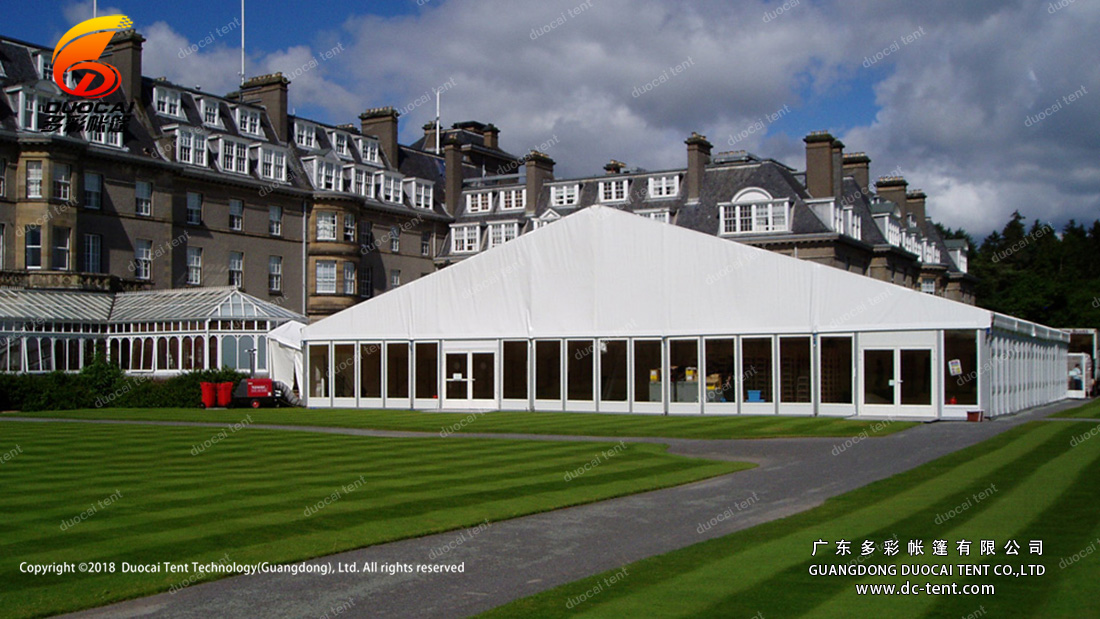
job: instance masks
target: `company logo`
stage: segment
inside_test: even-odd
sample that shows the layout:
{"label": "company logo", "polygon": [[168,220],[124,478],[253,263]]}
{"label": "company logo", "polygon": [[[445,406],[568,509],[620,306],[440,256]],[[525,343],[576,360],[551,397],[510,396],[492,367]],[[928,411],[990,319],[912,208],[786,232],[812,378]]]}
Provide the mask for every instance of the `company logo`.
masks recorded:
{"label": "company logo", "polygon": [[[119,89],[121,82],[120,72],[113,66],[98,61],[100,57],[110,42],[115,32],[133,26],[133,22],[125,15],[112,15],[85,20],[69,30],[56,45],[53,56],[53,80],[63,91],[76,96],[93,99],[105,97]],[[84,71],[78,84],[72,89],[65,83],[64,76],[67,71]]]}

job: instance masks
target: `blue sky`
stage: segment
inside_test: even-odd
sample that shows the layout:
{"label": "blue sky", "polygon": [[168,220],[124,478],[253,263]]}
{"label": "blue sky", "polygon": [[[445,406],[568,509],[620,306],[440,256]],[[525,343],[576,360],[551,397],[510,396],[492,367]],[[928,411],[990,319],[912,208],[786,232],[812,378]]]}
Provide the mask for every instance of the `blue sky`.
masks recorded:
{"label": "blue sky", "polygon": [[[717,151],[743,149],[801,168],[804,164],[803,135],[825,129],[844,140],[848,151],[866,151],[872,159],[872,177],[902,171],[911,186],[929,193],[929,213],[944,224],[980,235],[1003,226],[1014,209],[1060,228],[1069,218],[1091,221],[1100,216],[1100,66],[1100,2],[1073,2],[1056,11],[1032,0],[932,0],[916,3],[899,0],[696,0],[690,4],[671,0],[390,0],[367,2],[262,3],[250,0],[246,20],[249,76],[278,71],[291,75],[290,104],[296,114],[334,123],[354,123],[365,108],[386,105],[408,109],[401,121],[401,141],[414,142],[434,113],[434,104],[416,105],[418,96],[445,83],[443,124],[473,119],[500,126],[502,147],[518,155],[550,142],[558,176],[594,175],[611,157],[648,170],[684,166],[684,139],[695,130],[708,136]],[[239,17],[240,2],[203,0],[175,3],[104,0],[100,13],[125,12],[145,37],[144,74],[223,94],[239,84],[239,32],[235,29],[192,55],[181,50]],[[72,24],[91,15],[91,0],[23,2],[6,13],[1,34],[51,46]],[[690,58],[689,68],[641,94],[634,90]],[[1085,93],[1036,124],[1025,122],[1075,91]],[[340,50],[331,59],[303,69],[327,50]],[[778,121],[757,123],[779,109],[789,109]],[[732,137],[756,126],[743,140]]]}

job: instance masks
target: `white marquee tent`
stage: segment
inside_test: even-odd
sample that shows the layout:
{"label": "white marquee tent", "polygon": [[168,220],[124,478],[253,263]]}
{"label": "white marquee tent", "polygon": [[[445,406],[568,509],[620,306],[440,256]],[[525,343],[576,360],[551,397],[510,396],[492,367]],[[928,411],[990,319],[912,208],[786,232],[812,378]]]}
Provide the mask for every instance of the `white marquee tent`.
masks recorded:
{"label": "white marquee tent", "polygon": [[864,415],[958,418],[973,410],[1002,414],[1063,398],[1067,333],[880,281],[599,206],[595,206],[305,328],[309,406],[464,409],[468,408],[683,413]]}

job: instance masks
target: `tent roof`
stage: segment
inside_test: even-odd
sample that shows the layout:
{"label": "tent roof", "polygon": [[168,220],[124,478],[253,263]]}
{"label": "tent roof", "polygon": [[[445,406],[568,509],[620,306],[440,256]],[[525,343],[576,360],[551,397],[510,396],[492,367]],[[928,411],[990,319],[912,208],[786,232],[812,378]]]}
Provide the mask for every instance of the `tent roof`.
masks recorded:
{"label": "tent roof", "polygon": [[270,339],[290,348],[297,350],[301,350],[302,332],[306,325],[302,322],[292,320],[287,322],[272,330],[267,334]]}
{"label": "tent roof", "polygon": [[391,339],[479,339],[561,337],[670,336],[831,333],[953,328],[991,328],[995,313],[877,280],[596,205],[381,296],[321,320],[305,329],[304,340]]}

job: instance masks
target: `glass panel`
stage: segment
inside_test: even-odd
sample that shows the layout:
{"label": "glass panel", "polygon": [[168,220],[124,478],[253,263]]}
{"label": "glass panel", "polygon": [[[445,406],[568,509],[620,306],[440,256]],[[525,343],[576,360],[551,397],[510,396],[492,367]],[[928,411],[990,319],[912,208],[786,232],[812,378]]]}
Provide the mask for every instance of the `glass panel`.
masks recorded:
{"label": "glass panel", "polygon": [[574,340],[567,342],[568,376],[568,390],[567,399],[577,401],[593,401],[593,396],[594,357],[593,352],[594,341],[590,340]]}
{"label": "glass panel", "polygon": [[639,402],[662,402],[662,364],[661,341],[657,340],[650,341],[634,341],[634,401]]}
{"label": "glass panel", "polygon": [[610,340],[600,342],[600,396],[602,401],[615,402],[625,402],[628,398],[628,368],[627,355],[628,349],[626,340]]}
{"label": "glass panel", "polygon": [[238,369],[238,353],[237,338],[233,336],[222,336],[222,344],[223,350],[222,352],[223,366],[233,369]]}
{"label": "glass panel", "polygon": [[503,343],[502,383],[503,399],[527,400],[528,395],[527,383],[528,377],[528,344],[524,341],[509,341]]}
{"label": "glass panel", "polygon": [[360,398],[382,398],[381,378],[382,372],[382,362],[381,345],[377,343],[360,345]]}
{"label": "glass panel", "polygon": [[535,393],[536,399],[545,400],[558,400],[562,399],[561,378],[561,341],[538,341],[536,345],[536,378]]}
{"label": "glass panel", "polygon": [[821,342],[821,403],[848,404],[853,403],[852,396],[853,358],[851,337],[822,337]]}
{"label": "glass panel", "polygon": [[420,398],[430,399],[438,398],[438,343],[416,343],[416,367],[415,376],[416,388],[415,397]]}
{"label": "glass panel", "polygon": [[716,340],[706,340],[705,345],[706,397],[708,402],[731,403],[736,403],[736,370],[735,339],[718,339]]}
{"label": "glass panel", "polygon": [[811,403],[811,366],[810,355],[811,347],[810,338],[806,337],[780,338],[780,402],[801,403]]}
{"label": "glass panel", "polygon": [[309,346],[309,393],[311,397],[315,397],[324,398],[328,397],[329,365],[329,345],[325,344]]}
{"label": "glass panel", "polygon": [[189,371],[194,369],[193,345],[193,339],[189,337],[182,338],[182,351],[181,355],[182,363],[182,369],[185,371]]}
{"label": "glass panel", "polygon": [[448,399],[460,399],[464,400],[469,399],[468,384],[469,373],[468,368],[468,353],[452,353],[446,355],[447,364],[446,367],[446,393]]}
{"label": "glass panel", "polygon": [[194,339],[194,349],[195,369],[202,369],[205,351],[204,344],[204,338],[200,336]]}
{"label": "glass panel", "polygon": [[742,344],[743,396],[745,402],[750,403],[772,402],[772,340],[768,338],[745,338]]}
{"label": "glass panel", "polygon": [[334,397],[341,398],[355,398],[355,346],[351,344],[336,344],[334,348],[334,354],[333,379]]}
{"label": "glass panel", "polygon": [[674,340],[669,343],[671,389],[670,402],[698,402],[699,392],[698,359],[698,342],[694,340]]}
{"label": "glass panel", "polygon": [[978,373],[976,332],[971,330],[954,330],[944,332],[944,374],[945,404],[976,405],[978,400]]}
{"label": "glass panel", "polygon": [[931,405],[932,377],[931,350],[901,350],[901,404],[906,405]]}
{"label": "glass panel", "polygon": [[473,399],[490,400],[495,399],[495,353],[472,353]]}
{"label": "glass panel", "polygon": [[208,369],[220,369],[218,362],[218,338],[215,336],[209,336],[209,360]]}
{"label": "glass panel", "polygon": [[391,343],[386,345],[387,357],[387,398],[409,398],[409,345],[405,343]]}
{"label": "glass panel", "polygon": [[864,399],[866,404],[884,404],[891,405],[895,403],[893,382],[894,378],[894,354],[892,350],[864,350],[864,384],[865,392]]}
{"label": "glass panel", "polygon": [[179,370],[179,337],[173,337],[168,339],[168,362],[167,369],[172,370]]}
{"label": "glass panel", "polygon": [[153,338],[146,338],[144,342],[142,354],[142,369],[151,371],[153,368],[154,342]]}

